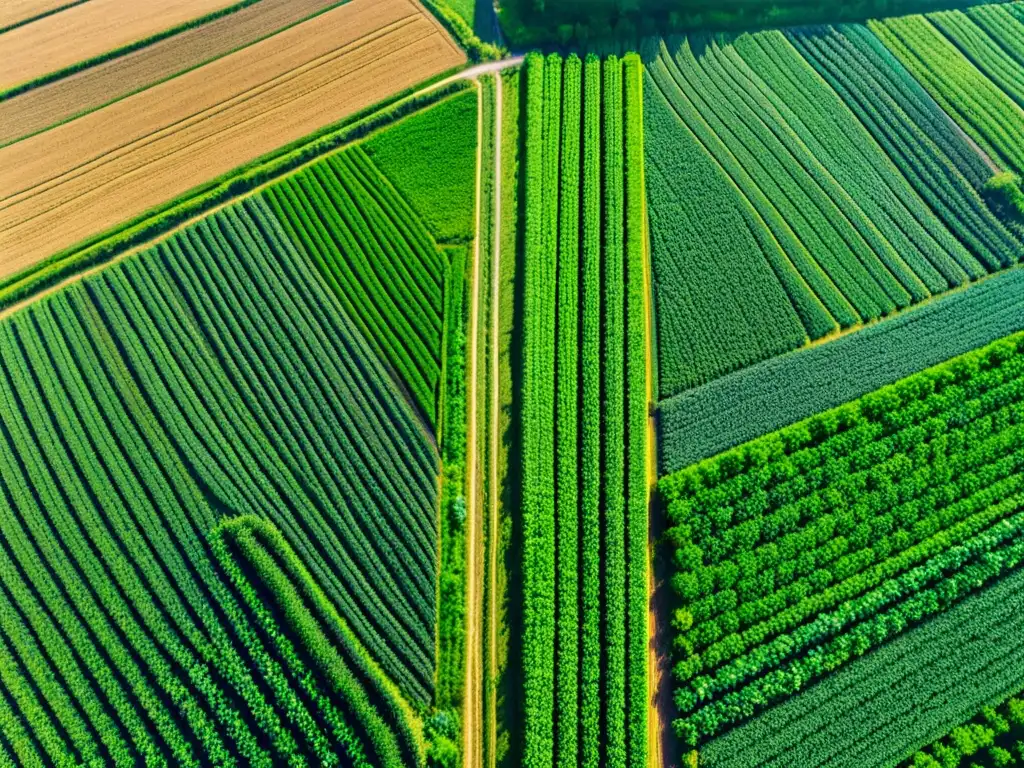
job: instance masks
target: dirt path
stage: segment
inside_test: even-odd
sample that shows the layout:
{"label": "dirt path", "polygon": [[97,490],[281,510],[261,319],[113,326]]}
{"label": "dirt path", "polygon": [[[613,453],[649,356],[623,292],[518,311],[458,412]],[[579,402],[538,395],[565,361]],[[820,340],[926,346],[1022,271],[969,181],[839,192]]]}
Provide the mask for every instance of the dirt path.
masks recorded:
{"label": "dirt path", "polygon": [[464,747],[463,751],[465,768],[477,768],[481,762],[481,745],[478,738],[479,718],[482,707],[482,685],[480,664],[481,632],[480,606],[477,597],[477,584],[479,573],[477,566],[477,520],[479,512],[477,477],[477,451],[478,358],[481,264],[483,110],[483,88],[477,80],[478,112],[476,199],[476,234],[473,252],[473,275],[471,285],[470,331],[468,336],[469,362],[469,379],[466,466],[468,485],[467,493],[466,560],[467,583],[465,676],[463,718]]}
{"label": "dirt path", "polygon": [[498,566],[499,505],[498,475],[500,397],[499,385],[500,379],[499,360],[501,228],[503,103],[502,78],[499,72],[495,77],[494,140],[495,165],[492,192],[494,199],[492,228],[493,250],[491,269],[490,328],[491,342],[491,399],[489,419],[490,430],[489,471],[490,482],[489,499],[490,503],[488,527],[490,557],[487,570],[489,602],[487,607],[489,640],[488,646],[487,675],[491,682],[488,709],[491,715],[486,721],[489,762],[489,768],[494,765],[497,746],[497,735],[495,718],[497,711],[497,690],[495,684],[498,664],[497,643],[498,637],[497,626],[498,608],[496,590]]}
{"label": "dirt path", "polygon": [[670,726],[674,713],[671,670],[670,638],[671,598],[668,582],[669,572],[668,560],[660,543],[667,523],[656,497],[657,471],[657,436],[655,415],[654,370],[655,361],[653,348],[654,326],[649,234],[646,200],[644,206],[645,259],[644,286],[646,331],[645,360],[648,408],[647,433],[647,469],[649,488],[648,515],[649,533],[648,556],[649,636],[648,671],[648,693],[650,705],[648,716],[648,765],[652,768],[679,768],[681,761]]}

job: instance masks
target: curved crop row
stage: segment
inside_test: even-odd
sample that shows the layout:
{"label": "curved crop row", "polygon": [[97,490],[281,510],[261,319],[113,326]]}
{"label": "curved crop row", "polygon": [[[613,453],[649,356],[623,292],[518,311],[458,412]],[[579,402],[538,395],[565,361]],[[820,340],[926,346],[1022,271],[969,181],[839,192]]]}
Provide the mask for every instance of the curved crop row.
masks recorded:
{"label": "curved crop row", "polygon": [[[293,249],[265,201],[253,197],[186,228],[171,238],[0,322],[0,480],[5,540],[0,544],[1,658],[5,697],[0,709],[3,748],[20,764],[274,765],[287,763],[408,765],[421,759],[400,695],[424,703],[433,689],[437,455],[420,423],[307,257]],[[206,538],[221,518],[245,511],[275,524],[287,548],[249,548],[253,557],[299,558],[322,590],[302,596],[309,610],[342,618],[349,631],[316,645],[318,656],[309,656],[260,604],[234,589]],[[334,662],[323,689],[309,667],[347,649],[345,664],[361,679],[353,684]],[[362,690],[392,704],[370,713]]]}

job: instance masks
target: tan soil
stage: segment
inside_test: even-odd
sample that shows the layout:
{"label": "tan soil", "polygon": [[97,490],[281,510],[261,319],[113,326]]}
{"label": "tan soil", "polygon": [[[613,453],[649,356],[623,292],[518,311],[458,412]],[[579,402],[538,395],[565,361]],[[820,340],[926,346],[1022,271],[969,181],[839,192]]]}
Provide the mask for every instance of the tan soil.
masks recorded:
{"label": "tan soil", "polygon": [[250,44],[335,4],[340,0],[263,0],[255,4],[196,28],[188,30],[123,57],[105,62],[45,86],[33,89],[0,104],[0,146],[37,132],[83,112],[91,110]]}
{"label": "tan soil", "polygon": [[91,0],[85,3],[0,35],[0,89],[6,89],[139,40],[235,3],[237,0]]}
{"label": "tan soil", "polygon": [[5,0],[0,6],[0,29],[25,21],[67,5],[74,0]]}
{"label": "tan soil", "polygon": [[7,196],[0,205],[0,278],[12,274],[40,259],[142,213],[244,163],[465,61],[465,55],[409,0],[356,0],[260,43],[60,127],[0,150],[0,188]]}

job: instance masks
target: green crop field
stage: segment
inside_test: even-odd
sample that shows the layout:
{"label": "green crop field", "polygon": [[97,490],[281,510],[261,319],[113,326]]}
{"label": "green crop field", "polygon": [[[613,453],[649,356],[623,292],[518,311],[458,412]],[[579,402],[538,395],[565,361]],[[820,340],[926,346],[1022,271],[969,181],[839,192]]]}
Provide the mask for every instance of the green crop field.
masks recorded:
{"label": "green crop field", "polygon": [[804,0],[267,0],[170,2],[15,0],[0,10],[0,768],[246,768],[1012,768],[1024,760],[1024,1],[927,0],[815,3]]}
{"label": "green crop field", "polygon": [[571,764],[645,765],[646,761],[646,598],[647,519],[644,261],[642,146],[642,70],[638,57],[543,58],[535,54],[526,60],[525,209],[523,406],[523,577],[524,765]]}
{"label": "green crop field", "polygon": [[677,734],[693,746],[774,704],[901,632],[907,625],[940,613],[965,595],[1012,571],[1022,560],[1019,536],[1022,478],[1022,398],[1024,394],[1024,337],[1013,336],[710,460],[661,479],[660,490],[667,503],[674,562],[673,588],[686,605],[675,613]]}

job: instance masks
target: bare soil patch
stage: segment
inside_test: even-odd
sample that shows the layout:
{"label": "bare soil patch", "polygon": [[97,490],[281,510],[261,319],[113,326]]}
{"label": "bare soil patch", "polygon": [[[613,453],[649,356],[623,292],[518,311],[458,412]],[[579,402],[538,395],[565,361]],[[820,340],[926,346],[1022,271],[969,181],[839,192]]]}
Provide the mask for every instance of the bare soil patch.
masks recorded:
{"label": "bare soil patch", "polygon": [[105,62],[47,85],[33,89],[0,104],[0,146],[54,125],[84,112],[92,110],[246,46],[329,7],[338,4],[339,0],[263,0],[257,3],[193,29],[188,30],[122,57]]}
{"label": "bare soil patch", "polygon": [[356,0],[250,47],[84,117],[0,150],[0,278],[14,273],[40,259],[142,213],[240,165],[465,61],[465,55],[411,0]]}
{"label": "bare soil patch", "polygon": [[233,4],[236,0],[110,0],[92,0],[0,35],[0,90],[12,87],[149,36]]}

